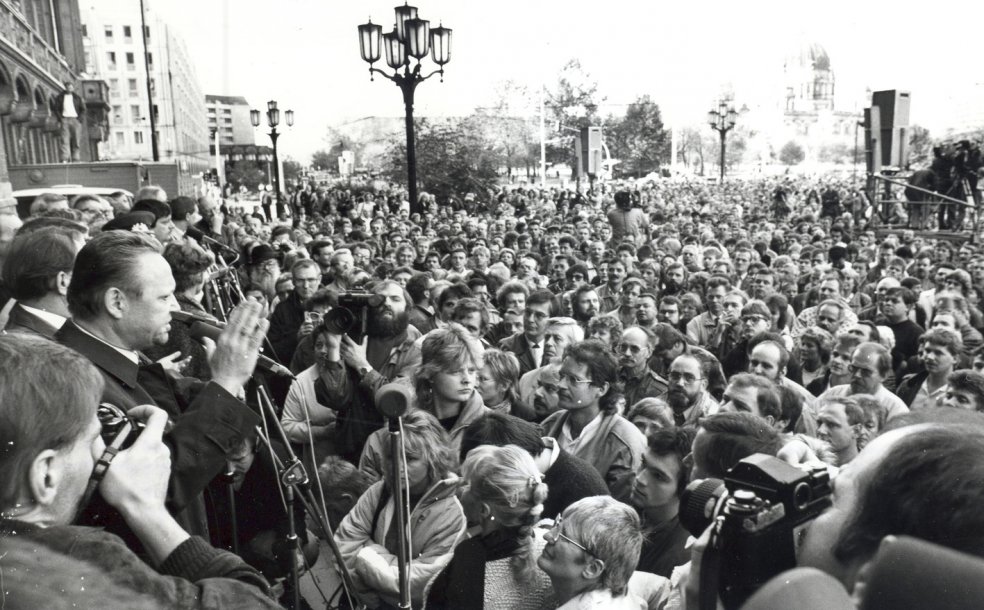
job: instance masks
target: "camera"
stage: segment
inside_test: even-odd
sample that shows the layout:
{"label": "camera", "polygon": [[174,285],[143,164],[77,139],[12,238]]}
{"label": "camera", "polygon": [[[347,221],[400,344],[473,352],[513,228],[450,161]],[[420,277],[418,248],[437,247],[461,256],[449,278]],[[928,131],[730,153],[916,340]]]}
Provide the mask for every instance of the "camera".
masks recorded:
{"label": "camera", "polygon": [[[120,449],[125,449],[130,447],[145,427],[144,423],[131,418],[124,410],[110,403],[102,402],[97,409],[97,417],[101,425],[100,435],[107,447],[114,446]],[[120,435],[125,435],[119,440]]]}
{"label": "camera", "polygon": [[737,609],[762,585],[781,572],[796,567],[796,552],[810,522],[831,506],[830,478],[825,466],[806,471],[766,454],[755,454],[740,461],[724,479],[693,480],[681,496],[679,521],[694,537],[699,537],[708,526],[712,526],[710,541],[704,555],[700,586],[702,609],[706,598],[720,598],[726,610]]}
{"label": "camera", "polygon": [[350,291],[339,295],[337,305],[329,310],[323,317],[323,323],[326,330],[333,334],[346,334],[353,339],[356,343],[360,343],[364,337],[368,321],[368,308],[376,308],[382,305],[384,301],[383,297],[363,291]]}

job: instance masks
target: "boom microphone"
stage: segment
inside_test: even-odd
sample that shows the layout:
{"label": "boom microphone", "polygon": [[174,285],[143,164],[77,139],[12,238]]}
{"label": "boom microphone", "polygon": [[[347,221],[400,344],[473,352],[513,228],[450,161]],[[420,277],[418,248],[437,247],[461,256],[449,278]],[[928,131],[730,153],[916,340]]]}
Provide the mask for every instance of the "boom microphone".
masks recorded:
{"label": "boom microphone", "polygon": [[231,252],[236,253],[236,251],[220,241],[206,234],[195,226],[189,226],[187,229],[186,234],[200,243],[206,244],[224,249]]}
{"label": "boom microphone", "polygon": [[[213,321],[201,316],[180,311],[172,311],[171,316],[173,320],[189,325],[189,335],[197,341],[206,336],[216,342],[223,331],[225,323]],[[269,373],[280,376],[295,378],[289,369],[270,358],[260,354],[257,360],[257,367]]]}
{"label": "boom microphone", "polygon": [[375,396],[375,402],[378,410],[385,416],[390,419],[402,417],[407,413],[411,400],[411,396],[409,388],[403,384],[399,383],[389,383],[380,387]]}

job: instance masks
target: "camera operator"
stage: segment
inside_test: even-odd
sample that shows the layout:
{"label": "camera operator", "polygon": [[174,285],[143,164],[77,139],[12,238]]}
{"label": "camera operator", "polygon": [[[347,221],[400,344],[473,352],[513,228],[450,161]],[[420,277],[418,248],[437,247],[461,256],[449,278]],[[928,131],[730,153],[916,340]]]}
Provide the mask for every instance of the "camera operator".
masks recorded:
{"label": "camera operator", "polygon": [[421,363],[420,334],[409,322],[409,296],[399,284],[390,280],[383,280],[373,285],[369,293],[383,298],[383,304],[378,307],[367,307],[367,335],[360,344],[347,335],[327,333],[328,342],[324,369],[315,385],[317,403],[329,406],[340,414],[336,429],[336,453],[353,462],[357,462],[367,437],[382,425],[382,416],[374,407],[375,392],[383,385],[399,377],[410,379]]}
{"label": "camera operator", "polygon": [[[143,607],[149,596],[157,607],[204,608],[230,607],[277,608],[263,577],[236,556],[214,548],[197,536],[190,536],[169,513],[164,502],[172,465],[168,447],[161,441],[169,414],[148,404],[130,410],[128,415],[146,425],[132,446],[111,456],[105,447],[96,413],[104,382],[99,371],[81,355],[52,341],[30,335],[14,333],[0,337],[0,443],[5,449],[0,455],[0,538],[22,539],[84,562],[114,581],[114,600],[134,598],[130,606],[121,601],[113,607]],[[118,537],[100,530],[73,525],[96,462],[111,459],[99,486],[103,498],[119,511],[146,551],[156,570],[136,556]],[[47,564],[32,578],[48,580],[59,577],[49,571],[54,567]],[[73,598],[69,589],[61,591],[61,598]]]}
{"label": "camera operator", "polygon": [[[106,382],[102,400],[127,410],[142,403],[162,407],[174,423],[164,440],[175,454],[166,504],[174,517],[190,533],[207,535],[201,492],[208,482],[225,469],[227,456],[261,420],[236,398],[255,368],[259,346],[268,325],[260,316],[261,306],[250,301],[233,310],[209,362],[213,380],[207,384],[184,378],[172,378],[160,364],[152,363],[139,351],[168,341],[172,310],[178,309],[174,295],[175,281],[158,245],[143,235],[113,230],[96,236],[78,254],[66,298],[72,317],[56,334],[54,338],[88,358],[101,372]],[[114,527],[119,524],[111,514],[95,515]]]}

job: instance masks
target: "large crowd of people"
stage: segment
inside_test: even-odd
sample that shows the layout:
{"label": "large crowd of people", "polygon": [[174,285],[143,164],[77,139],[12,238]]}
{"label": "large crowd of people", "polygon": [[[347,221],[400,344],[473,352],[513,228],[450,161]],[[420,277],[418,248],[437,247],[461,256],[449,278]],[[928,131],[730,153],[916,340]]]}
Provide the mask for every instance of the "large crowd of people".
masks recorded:
{"label": "large crowd of people", "polygon": [[[908,536],[984,559],[984,351],[984,251],[970,239],[951,241],[911,230],[877,231],[861,190],[835,179],[781,177],[711,183],[679,179],[598,185],[592,190],[508,186],[440,201],[425,192],[411,205],[403,189],[383,184],[304,184],[253,209],[227,206],[217,192],[190,199],[148,185],[132,197],[40,195],[25,219],[0,206],[0,574],[13,607],[260,608],[292,603],[292,568],[310,569],[320,546],[338,550],[320,559],[346,574],[345,587],[306,606],[397,608],[401,598],[399,502],[407,502],[408,594],[414,608],[696,608],[705,542],[681,523],[681,499],[693,479],[724,478],[740,460],[761,453],[812,472],[825,469],[833,482],[832,504],[807,528],[796,563],[818,569],[863,601],[867,570],[886,538]],[[404,455],[394,455],[379,396],[396,391],[409,404],[400,426]],[[282,468],[297,454],[316,502],[285,502]]]}

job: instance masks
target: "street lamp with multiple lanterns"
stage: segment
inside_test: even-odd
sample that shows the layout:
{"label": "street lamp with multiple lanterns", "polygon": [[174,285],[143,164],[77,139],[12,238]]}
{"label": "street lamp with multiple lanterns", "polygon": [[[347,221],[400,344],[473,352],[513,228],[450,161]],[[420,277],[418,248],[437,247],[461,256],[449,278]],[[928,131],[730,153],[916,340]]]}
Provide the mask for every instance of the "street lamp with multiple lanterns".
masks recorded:
{"label": "street lamp with multiple lanterns", "polygon": [[726,101],[722,100],[716,109],[711,109],[708,113],[708,121],[711,127],[719,133],[721,142],[720,151],[720,181],[724,182],[725,168],[726,136],[727,132],[734,128],[737,120],[737,113],[733,106],[730,106]]}
{"label": "street lamp with multiple lanterns", "polygon": [[[413,115],[414,91],[417,84],[439,73],[443,83],[444,65],[449,62],[452,30],[441,25],[432,29],[429,21],[419,18],[416,7],[405,4],[395,8],[396,21],[393,31],[383,34],[381,26],[371,22],[358,26],[361,56],[370,66],[370,78],[374,81],[373,74],[379,74],[395,83],[401,90],[404,98],[407,145],[408,187],[411,213],[422,213],[417,197],[416,164]],[[425,76],[421,76],[421,62],[429,54],[438,69]],[[392,74],[372,66],[381,56],[384,49],[387,65],[394,70]],[[417,62],[411,67],[411,58]]]}
{"label": "street lamp with multiple lanterns", "polygon": [[[266,116],[267,120],[267,124],[271,131],[268,134],[272,141],[274,170],[273,185],[275,189],[277,209],[279,210],[283,209],[281,189],[280,170],[277,148],[277,141],[280,135],[276,128],[280,123],[280,111],[277,106],[277,101],[272,100],[268,102]],[[250,112],[250,117],[253,127],[259,127],[261,123],[261,111],[253,108]],[[285,121],[288,127],[292,126],[294,122],[294,114],[292,110],[285,110]]]}

